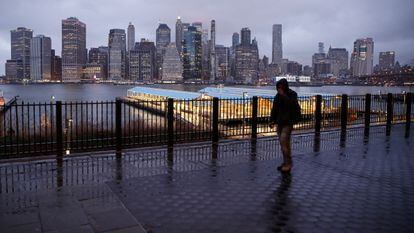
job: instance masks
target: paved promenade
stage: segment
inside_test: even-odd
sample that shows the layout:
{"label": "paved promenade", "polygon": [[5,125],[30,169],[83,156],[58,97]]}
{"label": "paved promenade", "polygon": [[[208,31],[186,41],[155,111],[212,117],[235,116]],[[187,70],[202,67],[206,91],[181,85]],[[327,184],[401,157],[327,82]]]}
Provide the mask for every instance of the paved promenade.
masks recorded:
{"label": "paved promenade", "polygon": [[412,232],[414,227],[414,136],[405,139],[403,127],[394,125],[390,137],[385,136],[385,127],[372,127],[368,138],[364,137],[362,129],[349,129],[345,135],[335,131],[322,133],[318,139],[313,134],[293,136],[294,166],[291,175],[281,175],[275,168],[281,161],[280,149],[275,138],[261,138],[255,143],[245,140],[220,142],[216,160],[212,159],[213,151],[209,143],[181,145],[174,148],[174,163],[166,163],[167,151],[165,147],[137,149],[125,152],[122,159],[118,159],[112,154],[100,154],[65,158],[62,169],[51,159],[0,163],[0,232],[191,232]]}

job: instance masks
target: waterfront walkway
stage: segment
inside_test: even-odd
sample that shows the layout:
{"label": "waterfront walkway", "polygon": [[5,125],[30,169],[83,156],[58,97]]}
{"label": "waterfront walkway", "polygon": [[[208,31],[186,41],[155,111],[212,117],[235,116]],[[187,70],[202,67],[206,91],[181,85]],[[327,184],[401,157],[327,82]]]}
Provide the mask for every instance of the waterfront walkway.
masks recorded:
{"label": "waterfront walkway", "polygon": [[0,163],[0,232],[217,232],[412,232],[414,224],[414,136],[405,139],[403,126],[395,125],[390,136],[385,136],[385,127],[372,127],[368,138],[364,137],[362,129],[349,129],[345,135],[337,131],[321,133],[320,142],[313,134],[293,136],[294,167],[291,175],[282,176],[275,168],[281,161],[280,149],[275,138],[260,138],[255,145],[248,140],[221,142],[218,148],[218,160],[211,159],[213,151],[209,143],[181,145],[174,148],[174,163],[167,163],[167,150],[163,147],[126,151],[121,160],[110,154],[103,154],[66,158],[61,170],[54,159]]}

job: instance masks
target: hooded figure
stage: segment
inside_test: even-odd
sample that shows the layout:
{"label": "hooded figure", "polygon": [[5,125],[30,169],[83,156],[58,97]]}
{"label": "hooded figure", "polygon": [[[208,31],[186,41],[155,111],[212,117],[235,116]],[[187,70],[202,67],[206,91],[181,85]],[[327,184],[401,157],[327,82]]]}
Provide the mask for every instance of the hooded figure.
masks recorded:
{"label": "hooded figure", "polygon": [[291,144],[290,146],[291,134],[293,129],[293,125],[297,123],[300,119],[300,108],[297,97],[297,93],[289,88],[288,83],[286,79],[280,79],[276,85],[277,93],[274,99],[273,105],[270,118],[270,127],[274,128],[274,124],[278,125],[277,126],[277,131],[282,152],[283,156],[283,162],[278,168],[279,171],[286,172],[290,172],[293,165],[291,155]]}

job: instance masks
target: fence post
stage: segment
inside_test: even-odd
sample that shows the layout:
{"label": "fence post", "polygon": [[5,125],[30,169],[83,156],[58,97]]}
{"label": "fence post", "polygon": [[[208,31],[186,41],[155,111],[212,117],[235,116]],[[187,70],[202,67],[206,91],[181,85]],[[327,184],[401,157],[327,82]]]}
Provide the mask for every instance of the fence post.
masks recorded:
{"label": "fence post", "polygon": [[369,135],[370,124],[371,118],[371,94],[367,93],[365,97],[365,114],[364,131],[364,135],[367,136]]}
{"label": "fence post", "polygon": [[173,162],[173,156],[174,136],[174,101],[172,98],[168,98],[167,113],[167,127],[168,147],[168,160],[169,162]]}
{"label": "fence post", "polygon": [[115,127],[116,133],[116,154],[118,157],[122,155],[122,113],[122,100],[119,98],[116,99],[115,112],[115,119],[116,123]]}
{"label": "fence post", "polygon": [[316,95],[315,112],[315,133],[320,133],[321,128],[322,114],[322,96],[320,95]]}
{"label": "fence post", "polygon": [[253,96],[252,101],[252,124],[251,122],[252,128],[252,132],[251,138],[254,140],[258,139],[257,138],[257,131],[258,113],[258,98],[257,96]]}
{"label": "fence post", "polygon": [[344,94],[342,95],[341,108],[341,130],[344,131],[345,131],[347,127],[348,109],[348,95]]}
{"label": "fence post", "polygon": [[218,151],[219,131],[218,123],[219,115],[219,99],[216,97],[213,98],[213,99],[212,126],[212,157],[213,159],[217,159]]}
{"label": "fence post", "polygon": [[62,102],[57,100],[56,105],[56,115],[55,113],[56,120],[55,118],[56,126],[56,153],[57,167],[56,172],[57,170],[56,176],[57,174],[56,179],[57,187],[62,187],[63,185],[63,133],[62,112]]}
{"label": "fence post", "polygon": [[412,104],[412,92],[411,94],[410,92],[406,94],[406,137],[410,136],[409,135],[411,124],[411,114],[412,108],[411,110]]}
{"label": "fence post", "polygon": [[55,114],[56,120],[55,118],[56,126],[56,154],[58,159],[61,159],[63,156],[63,132],[62,113],[62,103],[61,101],[57,101],[56,104],[56,116]]}
{"label": "fence post", "polygon": [[389,136],[390,134],[393,115],[393,97],[392,93],[388,93],[387,96],[387,111],[386,128],[386,135]]}

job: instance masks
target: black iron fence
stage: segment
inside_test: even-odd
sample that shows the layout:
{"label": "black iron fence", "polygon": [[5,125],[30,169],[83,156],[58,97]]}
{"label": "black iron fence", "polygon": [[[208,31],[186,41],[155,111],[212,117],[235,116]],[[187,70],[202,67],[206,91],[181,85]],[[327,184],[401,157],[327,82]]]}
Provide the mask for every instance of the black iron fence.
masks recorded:
{"label": "black iron fence", "polygon": [[[8,158],[16,156],[58,154],[117,149],[119,151],[124,148],[158,145],[167,145],[171,146],[176,143],[211,140],[216,143],[219,139],[249,137],[256,138],[257,136],[275,134],[276,129],[269,126],[271,109],[273,104],[273,98],[251,97],[253,98],[222,99],[172,100],[142,101],[130,99],[117,99],[116,101],[82,102],[32,103],[17,102],[0,112],[0,158]],[[393,123],[405,123],[408,130],[414,117],[412,109],[414,103],[412,93],[406,94],[367,95],[311,96],[302,96],[298,98],[302,111],[302,119],[295,127],[295,132],[312,131],[317,133],[325,130],[361,126],[368,129],[371,125],[387,125],[388,134]]]}

